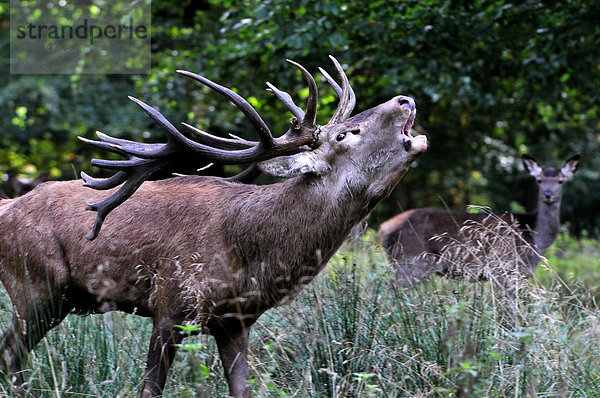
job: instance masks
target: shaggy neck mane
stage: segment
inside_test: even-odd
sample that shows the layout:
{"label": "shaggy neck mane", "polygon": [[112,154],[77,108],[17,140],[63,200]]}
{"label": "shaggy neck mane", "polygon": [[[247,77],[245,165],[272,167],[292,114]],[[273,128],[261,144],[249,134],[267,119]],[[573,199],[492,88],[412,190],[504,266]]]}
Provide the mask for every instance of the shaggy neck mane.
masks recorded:
{"label": "shaggy neck mane", "polygon": [[[331,184],[326,184],[303,177],[299,177],[277,184],[265,186],[242,186],[234,185],[232,189],[240,189],[235,197],[241,199],[239,203],[232,203],[232,208],[238,209],[238,214],[224,214],[224,230],[233,232],[229,243],[234,249],[234,256],[243,271],[243,286],[239,286],[241,291],[261,291],[266,308],[276,304],[282,300],[295,297],[299,290],[317,275],[340,246],[351,229],[368,211],[365,203],[361,203],[359,198],[350,196],[341,184],[337,185],[338,192],[334,195],[331,191]],[[254,200],[247,200],[248,196],[255,197]]]}

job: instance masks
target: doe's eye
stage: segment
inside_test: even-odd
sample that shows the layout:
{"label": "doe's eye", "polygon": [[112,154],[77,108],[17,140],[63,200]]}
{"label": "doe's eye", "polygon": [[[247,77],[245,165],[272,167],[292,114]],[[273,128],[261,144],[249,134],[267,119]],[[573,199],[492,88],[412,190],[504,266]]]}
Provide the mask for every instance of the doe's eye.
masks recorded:
{"label": "doe's eye", "polygon": [[345,132],[340,132],[342,133],[338,133],[336,137],[336,141],[339,142],[346,138],[347,133]]}

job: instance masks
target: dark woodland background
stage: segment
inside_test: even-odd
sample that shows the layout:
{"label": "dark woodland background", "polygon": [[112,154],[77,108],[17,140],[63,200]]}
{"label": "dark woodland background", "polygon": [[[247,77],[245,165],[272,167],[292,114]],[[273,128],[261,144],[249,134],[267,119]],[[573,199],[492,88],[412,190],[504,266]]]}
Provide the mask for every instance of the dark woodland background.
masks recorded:
{"label": "dark woodland background", "polygon": [[[299,105],[308,94],[303,77],[284,59],[297,60],[317,76],[317,66],[333,71],[328,55],[332,54],[344,64],[357,96],[356,113],[402,93],[414,97],[418,106],[417,130],[428,135],[431,149],[416,163],[393,194],[370,218],[373,226],[404,209],[427,206],[463,209],[470,204],[491,206],[494,210],[530,210],[535,204],[535,184],[520,165],[520,155],[527,152],[546,165],[559,165],[576,152],[583,156],[581,169],[566,187],[562,219],[572,233],[597,236],[600,231],[600,134],[600,50],[600,3],[581,0],[553,1],[352,1],[270,0],[266,1],[194,0],[166,1],[152,0],[152,69],[149,75],[9,75],[9,2],[0,2],[0,176],[12,173],[31,178],[46,172],[51,179],[75,179],[81,169],[101,175],[89,165],[92,157],[104,156],[76,139],[78,135],[92,138],[96,130],[124,138],[162,140],[162,133],[138,107],[126,98],[130,94],[160,109],[174,124],[185,121],[217,134],[232,133],[255,140],[255,133],[240,113],[222,97],[176,74],[175,69],[188,69],[234,89],[251,102],[275,132],[285,132],[290,115],[264,87],[267,80],[293,95]],[[326,122],[335,108],[338,99],[319,74],[320,104],[318,121]],[[12,187],[5,181],[1,188],[10,194]]]}

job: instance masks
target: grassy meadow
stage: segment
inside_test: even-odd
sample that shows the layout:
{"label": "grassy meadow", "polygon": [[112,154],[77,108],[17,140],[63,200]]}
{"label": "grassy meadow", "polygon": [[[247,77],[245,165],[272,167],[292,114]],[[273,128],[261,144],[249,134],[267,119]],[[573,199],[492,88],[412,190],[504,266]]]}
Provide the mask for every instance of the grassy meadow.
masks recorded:
{"label": "grassy meadow", "polygon": [[[464,283],[435,278],[412,289],[400,289],[395,285],[393,269],[375,241],[373,230],[362,241],[347,245],[331,261],[328,267],[292,304],[269,310],[252,330],[250,361],[254,397],[600,397],[600,313],[597,302],[600,292],[600,243],[591,239],[575,240],[563,234],[547,254],[547,263],[539,267],[534,278],[522,282],[516,297],[511,301],[490,282]],[[31,355],[26,375],[33,397],[133,397],[138,396],[151,326],[149,319],[116,313],[83,317],[71,315],[42,341]],[[215,344],[206,335],[187,338],[169,375],[165,397],[223,397],[228,395]],[[3,329],[10,318],[10,303],[3,294],[0,303],[0,325]],[[2,379],[0,396],[12,396],[10,386]]]}

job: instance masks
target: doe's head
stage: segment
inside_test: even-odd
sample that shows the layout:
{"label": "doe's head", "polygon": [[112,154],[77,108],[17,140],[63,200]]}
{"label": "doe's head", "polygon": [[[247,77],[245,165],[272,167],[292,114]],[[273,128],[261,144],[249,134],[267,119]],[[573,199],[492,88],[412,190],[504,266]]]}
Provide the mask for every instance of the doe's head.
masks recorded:
{"label": "doe's head", "polygon": [[549,206],[560,202],[562,198],[562,189],[564,182],[568,181],[578,169],[581,157],[577,154],[568,159],[562,168],[548,167],[544,168],[532,157],[526,154],[522,154],[522,161],[526,170],[531,175],[535,177],[537,181],[539,190],[538,194],[539,202]]}

